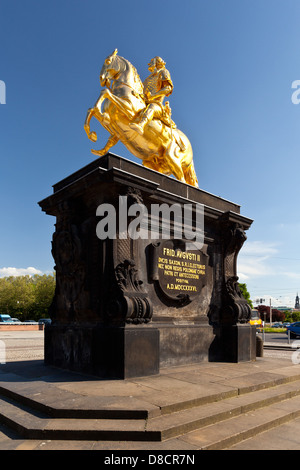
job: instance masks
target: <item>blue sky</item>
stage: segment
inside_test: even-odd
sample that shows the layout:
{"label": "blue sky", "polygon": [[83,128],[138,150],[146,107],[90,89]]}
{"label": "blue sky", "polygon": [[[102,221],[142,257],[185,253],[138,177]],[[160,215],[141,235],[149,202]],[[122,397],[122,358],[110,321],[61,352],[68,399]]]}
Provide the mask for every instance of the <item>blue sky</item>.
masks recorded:
{"label": "blue sky", "polygon": [[[136,67],[143,81],[148,73],[147,64],[154,55],[163,57],[172,76],[174,91],[170,98],[172,116],[178,127],[188,135],[193,147],[196,172],[202,189],[241,205],[241,213],[254,220],[238,262],[240,281],[246,282],[252,298],[272,298],[272,305],[292,305],[300,286],[300,213],[299,209],[300,175],[300,105],[292,103],[292,82],[300,79],[300,0],[172,0],[156,1],[134,0],[107,2],[100,0],[0,0],[0,46],[1,50],[0,79],[6,84],[6,104],[0,104],[0,198],[1,220],[0,243],[0,276],[52,271],[51,241],[55,220],[41,211],[37,203],[52,193],[52,185],[93,160],[90,150],[93,146],[82,129],[87,110],[94,104],[100,92],[99,73],[104,60],[115,48]],[[98,131],[99,148],[106,142],[107,134],[95,121],[94,130]],[[119,143],[113,148],[113,152],[136,161]]]}

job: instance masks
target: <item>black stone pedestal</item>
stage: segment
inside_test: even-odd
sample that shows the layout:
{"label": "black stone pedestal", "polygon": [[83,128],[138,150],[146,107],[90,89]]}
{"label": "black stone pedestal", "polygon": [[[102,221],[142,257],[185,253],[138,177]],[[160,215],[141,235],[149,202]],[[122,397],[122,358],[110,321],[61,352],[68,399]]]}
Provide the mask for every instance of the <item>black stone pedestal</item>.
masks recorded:
{"label": "black stone pedestal", "polygon": [[160,366],[165,367],[196,363],[214,360],[214,358],[210,352],[210,347],[215,337],[214,331],[213,327],[207,324],[182,324],[178,323],[167,323],[156,325],[160,333]]}
{"label": "black stone pedestal", "polygon": [[[44,212],[56,218],[52,244],[56,275],[56,290],[49,314],[53,323],[45,329],[45,363],[71,370],[88,373],[105,378],[121,378],[154,375],[163,367],[210,361],[249,361],[255,359],[255,337],[248,323],[252,312],[239,288],[236,265],[238,253],[246,239],[245,232],[253,221],[241,215],[239,205],[221,198],[109,153],[55,184],[51,195],[39,203]],[[203,242],[196,245],[190,242],[190,234],[203,233]],[[137,221],[143,236],[132,237],[130,229]],[[132,214],[137,206],[143,208],[143,219],[136,219]],[[203,215],[203,225],[199,226],[199,212]],[[106,234],[104,227],[116,228]],[[164,227],[168,221],[170,230],[166,233]],[[170,218],[168,210],[175,211]]]}
{"label": "black stone pedestal", "polygon": [[52,365],[62,368],[107,378],[116,378],[123,379],[142,376],[154,375],[159,373],[159,331],[155,329],[136,326],[118,327],[79,326],[70,324],[57,326],[47,325],[45,332],[45,365]]}
{"label": "black stone pedestal", "polygon": [[243,324],[241,325],[237,325],[225,326],[221,327],[220,334],[221,344],[221,348],[223,355],[222,360],[228,362],[242,362],[251,361],[255,360],[256,356],[256,326],[247,324]]}

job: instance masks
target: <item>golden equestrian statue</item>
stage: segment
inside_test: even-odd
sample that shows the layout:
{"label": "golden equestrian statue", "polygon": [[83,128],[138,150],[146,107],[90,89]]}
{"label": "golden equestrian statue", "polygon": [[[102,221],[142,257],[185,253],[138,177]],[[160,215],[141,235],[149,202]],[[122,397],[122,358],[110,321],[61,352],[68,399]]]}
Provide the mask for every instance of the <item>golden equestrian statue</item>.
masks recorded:
{"label": "golden equestrian statue", "polygon": [[164,98],[170,95],[173,90],[173,84],[169,73],[165,66],[165,62],[159,57],[153,58],[149,64],[150,75],[143,84],[134,66],[127,60],[117,55],[117,49],[111,55],[106,58],[100,73],[100,82],[103,89],[94,107],[88,110],[84,128],[90,140],[96,143],[97,137],[96,132],[90,130],[90,120],[94,116],[110,134],[109,138],[104,148],[100,150],[92,150],[92,154],[99,156],[103,155],[120,140],[132,154],[141,159],[144,166],[167,175],[172,175],[178,180],[189,184],[198,187],[198,183],[194,168],[192,147],[187,137],[176,126],[171,117],[171,110],[168,102],[163,104]]}

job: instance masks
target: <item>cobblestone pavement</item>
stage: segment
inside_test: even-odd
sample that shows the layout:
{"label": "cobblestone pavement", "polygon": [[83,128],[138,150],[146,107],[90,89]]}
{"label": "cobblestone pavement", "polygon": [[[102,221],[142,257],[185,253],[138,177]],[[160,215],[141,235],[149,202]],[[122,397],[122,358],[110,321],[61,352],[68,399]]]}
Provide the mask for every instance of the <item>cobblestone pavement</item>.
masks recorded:
{"label": "cobblestone pavement", "polygon": [[44,359],[44,331],[0,331],[1,350],[1,359],[5,356],[5,362],[9,362],[16,361],[25,360]]}

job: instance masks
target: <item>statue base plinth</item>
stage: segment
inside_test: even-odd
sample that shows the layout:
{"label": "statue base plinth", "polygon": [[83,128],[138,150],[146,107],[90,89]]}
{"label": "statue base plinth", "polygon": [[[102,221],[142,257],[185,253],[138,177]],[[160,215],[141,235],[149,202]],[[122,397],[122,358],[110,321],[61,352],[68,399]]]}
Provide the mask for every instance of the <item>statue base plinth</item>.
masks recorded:
{"label": "statue base plinth", "polygon": [[244,362],[256,360],[256,327],[253,325],[245,324],[243,325],[239,325],[221,326],[220,337],[222,356],[222,361],[231,362]]}
{"label": "statue base plinth", "polygon": [[45,329],[45,364],[105,378],[118,378],[123,379],[142,376],[155,375],[159,373],[159,331],[155,329],[136,326],[116,327],[101,327],[93,325],[85,326],[84,325],[48,325]]}
{"label": "statue base plinth", "polygon": [[[236,268],[237,255],[246,238],[245,233],[253,221],[242,216],[238,205],[112,154],[107,154],[54,185],[54,193],[39,203],[46,213],[56,217],[52,246],[56,275],[56,290],[49,314],[53,323],[45,329],[45,363],[72,370],[110,378],[126,378],[159,374],[160,368],[208,361],[249,361],[255,359],[255,338],[249,325],[251,310],[239,289]],[[112,208],[118,225],[124,210],[119,198],[130,207],[134,204],[142,204],[146,214],[142,224],[148,236],[132,238],[120,236],[101,238],[97,229],[100,221],[98,208]],[[194,234],[198,228],[195,206],[204,208],[204,239],[201,247],[191,248],[186,238],[183,221],[171,220],[171,229],[167,239],[163,238],[159,229],[153,232],[158,234],[153,238],[151,229],[159,227],[165,217],[153,217],[153,206],[178,206],[182,212],[186,204],[193,208],[189,218]],[[178,235],[178,228],[182,229],[182,239]],[[132,221],[128,214],[128,224]]]}

